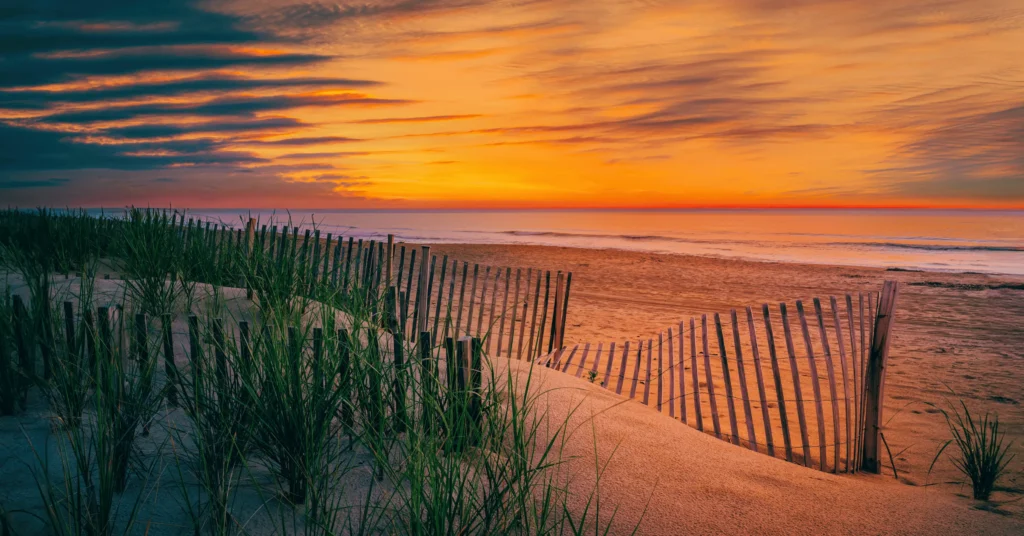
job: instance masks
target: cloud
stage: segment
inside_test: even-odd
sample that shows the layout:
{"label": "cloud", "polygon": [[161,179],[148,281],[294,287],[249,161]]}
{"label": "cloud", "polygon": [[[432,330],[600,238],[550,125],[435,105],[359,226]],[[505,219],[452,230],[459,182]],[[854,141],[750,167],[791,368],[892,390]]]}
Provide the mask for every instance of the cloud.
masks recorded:
{"label": "cloud", "polygon": [[458,114],[456,115],[440,115],[434,116],[412,117],[377,118],[367,119],[353,121],[357,124],[377,124],[400,123],[418,123],[441,122],[468,119],[483,117],[479,114]]}
{"label": "cloud", "polygon": [[247,144],[254,144],[280,146],[296,146],[317,145],[358,141],[358,139],[340,136],[322,136],[318,137],[308,137],[288,138],[273,140],[251,140],[244,142]]}
{"label": "cloud", "polygon": [[320,91],[329,90],[372,87],[381,84],[377,81],[336,78],[315,78],[299,77],[271,79],[218,75],[205,76],[158,82],[125,84],[79,90],[11,91],[0,93],[2,105],[7,108],[40,109],[58,103],[91,103],[138,97],[169,97],[187,94],[290,89],[316,90]]}
{"label": "cloud", "polygon": [[0,189],[25,189],[48,188],[60,187],[68,183],[71,179],[63,178],[47,178],[49,179],[31,180],[6,180],[0,179]]}
{"label": "cloud", "polygon": [[155,169],[171,166],[206,164],[248,164],[262,161],[262,159],[250,153],[222,150],[221,145],[205,140],[181,141],[168,143],[133,145],[129,148],[119,145],[95,144],[76,142],[72,136],[57,132],[45,131],[0,124],[0,169],[4,170],[3,175],[9,178],[12,172],[31,170],[68,170],[94,168],[137,170]]}

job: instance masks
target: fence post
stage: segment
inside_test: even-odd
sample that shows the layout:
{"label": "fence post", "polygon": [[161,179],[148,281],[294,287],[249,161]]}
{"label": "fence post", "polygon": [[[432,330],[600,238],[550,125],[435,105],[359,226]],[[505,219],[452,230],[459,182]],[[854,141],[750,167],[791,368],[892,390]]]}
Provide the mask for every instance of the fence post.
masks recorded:
{"label": "fence post", "polygon": [[[14,327],[13,325],[15,345],[19,360],[19,366],[25,377],[31,380],[35,379],[34,366],[31,359],[30,348],[26,341],[25,332],[26,317],[27,315],[22,299],[19,295],[13,295],[12,298],[14,317]],[[21,403],[23,409],[25,409],[27,402],[27,389],[23,391]]]}
{"label": "fence post", "polygon": [[415,332],[420,332],[427,331],[428,319],[427,317],[428,313],[429,296],[427,295],[428,277],[428,265],[426,261],[429,257],[430,250],[430,246],[422,246],[420,268],[416,296],[416,304],[417,324],[415,327]]}
{"label": "fence post", "polygon": [[405,372],[404,339],[398,318],[397,303],[397,290],[395,286],[388,286],[385,295],[385,313],[388,329],[391,333],[393,344],[392,348],[395,368],[395,376],[393,382],[394,410],[394,431],[398,433],[406,431],[406,403]]}
{"label": "fence post", "polygon": [[562,326],[561,323],[561,318],[564,277],[563,271],[559,270],[556,276],[556,284],[552,316],[551,336],[549,344],[549,352],[554,350],[560,358],[562,346],[560,330]]}
{"label": "fence post", "polygon": [[880,439],[883,399],[884,379],[894,312],[896,302],[898,286],[896,281],[889,280],[884,282],[874,323],[875,327],[871,343],[867,366],[864,371],[865,389],[863,400],[865,412],[861,458],[863,470],[878,474],[881,470],[880,453]]}
{"label": "fence post", "polygon": [[254,247],[255,231],[256,222],[255,218],[250,217],[246,225],[245,234],[245,253],[251,253]]}
{"label": "fence post", "polygon": [[437,382],[438,378],[437,369],[432,358],[432,334],[428,331],[419,333],[418,349],[421,367],[423,431],[428,435],[432,432],[435,420],[439,418],[437,414],[438,400],[437,394],[438,390]]}
{"label": "fence post", "polygon": [[174,350],[172,334],[172,327],[173,317],[169,312],[162,315],[162,338],[161,338],[164,357],[164,363],[166,379],[167,399],[169,406],[174,407],[177,405],[177,381],[178,383],[177,370],[174,361]]}

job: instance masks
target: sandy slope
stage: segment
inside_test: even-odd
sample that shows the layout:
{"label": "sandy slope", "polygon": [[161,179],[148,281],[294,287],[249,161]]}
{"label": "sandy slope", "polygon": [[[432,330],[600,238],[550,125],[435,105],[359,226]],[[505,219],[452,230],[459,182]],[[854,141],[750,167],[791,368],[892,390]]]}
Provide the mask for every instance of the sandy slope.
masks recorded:
{"label": "sandy slope", "polygon": [[[584,381],[542,368],[534,368],[534,378],[552,420],[559,423],[571,412],[572,434],[564,450],[576,475],[570,485],[580,508],[594,486],[594,461],[609,462],[600,483],[605,519],[617,505],[614,534],[628,534],[644,514],[640,534],[672,535],[690,533],[773,534],[1022,534],[1024,521],[975,509],[968,503],[940,489],[911,487],[881,476],[834,476],[764,456],[716,439]],[[513,361],[513,370],[522,377],[530,372],[527,365]],[[593,454],[596,436],[597,457]]]}

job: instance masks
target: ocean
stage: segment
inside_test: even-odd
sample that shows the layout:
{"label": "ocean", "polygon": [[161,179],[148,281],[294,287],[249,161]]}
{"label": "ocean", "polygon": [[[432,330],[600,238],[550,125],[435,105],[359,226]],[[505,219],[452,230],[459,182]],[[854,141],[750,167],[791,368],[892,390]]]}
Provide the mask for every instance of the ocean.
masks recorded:
{"label": "ocean", "polygon": [[308,228],[315,225],[321,232],[366,239],[380,239],[394,233],[396,240],[417,243],[523,244],[588,248],[605,248],[673,254],[711,256],[762,261],[848,265],[922,270],[1024,275],[1024,211],[916,210],[873,209],[645,210],[531,210],[387,211],[215,210],[190,210],[193,216],[239,227],[249,214],[264,222],[287,223]]}

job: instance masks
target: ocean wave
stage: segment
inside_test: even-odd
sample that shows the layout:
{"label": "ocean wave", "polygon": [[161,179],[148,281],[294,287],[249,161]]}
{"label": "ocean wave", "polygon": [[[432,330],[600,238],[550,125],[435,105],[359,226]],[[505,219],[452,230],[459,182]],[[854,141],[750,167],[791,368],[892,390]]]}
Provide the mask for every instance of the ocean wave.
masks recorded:
{"label": "ocean wave", "polygon": [[968,251],[991,252],[1024,252],[1024,246],[1002,246],[980,245],[957,245],[935,244],[914,244],[894,242],[831,242],[826,245],[843,246],[855,246],[870,247],[888,249],[904,249],[930,251]]}
{"label": "ocean wave", "polygon": [[945,243],[913,243],[889,241],[839,241],[825,242],[744,240],[724,239],[703,239],[649,234],[579,233],[556,231],[503,231],[499,233],[514,236],[524,236],[566,238],[601,238],[631,241],[662,241],[682,243],[724,245],[729,244],[756,245],[768,246],[809,247],[831,246],[838,247],[867,247],[887,249],[905,249],[929,251],[978,251],[1001,252],[1024,252],[1024,246],[971,244],[965,245],[956,245]]}

